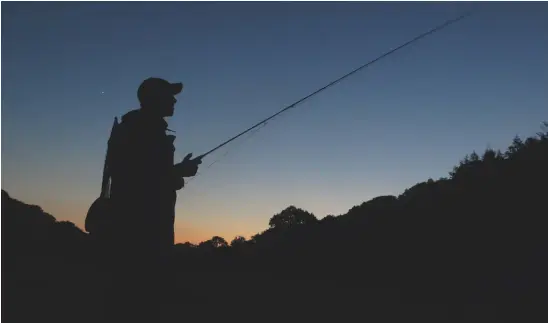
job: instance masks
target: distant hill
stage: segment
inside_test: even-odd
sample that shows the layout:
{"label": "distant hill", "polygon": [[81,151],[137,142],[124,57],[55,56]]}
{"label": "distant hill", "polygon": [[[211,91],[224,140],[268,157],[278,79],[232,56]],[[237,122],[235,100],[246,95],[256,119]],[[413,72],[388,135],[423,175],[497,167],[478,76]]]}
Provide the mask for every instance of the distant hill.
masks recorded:
{"label": "distant hill", "polygon": [[2,235],[3,255],[11,259],[23,256],[26,257],[37,255],[41,256],[53,254],[59,255],[83,246],[86,242],[88,235],[81,230],[71,222],[67,221],[57,221],[55,217],[48,213],[43,211],[39,206],[27,204],[11,197],[5,190],[2,190]]}

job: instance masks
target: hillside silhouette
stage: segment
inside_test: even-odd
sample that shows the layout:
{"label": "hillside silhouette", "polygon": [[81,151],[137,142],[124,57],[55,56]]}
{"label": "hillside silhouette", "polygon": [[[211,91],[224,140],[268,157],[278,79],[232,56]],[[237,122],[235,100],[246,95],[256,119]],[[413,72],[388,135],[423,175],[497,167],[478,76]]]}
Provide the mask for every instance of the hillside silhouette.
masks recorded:
{"label": "hillside silhouette", "polygon": [[[236,237],[229,242],[218,235],[196,245],[188,243],[175,244],[168,271],[176,273],[169,292],[135,296],[146,304],[148,298],[166,294],[164,307],[153,310],[154,318],[145,318],[127,294],[120,294],[119,304],[128,303],[126,312],[146,322],[185,320],[189,317],[226,319],[250,317],[263,320],[274,317],[292,321],[331,318],[342,322],[357,318],[384,320],[434,319],[438,321],[479,321],[486,322],[540,317],[532,310],[548,301],[547,227],[548,169],[548,123],[543,123],[542,132],[523,140],[516,136],[506,151],[487,150],[465,156],[445,178],[418,183],[398,196],[379,196],[352,208],[345,214],[327,216],[319,220],[314,214],[292,205],[272,216],[267,229],[250,238]],[[112,281],[107,270],[95,263],[97,251],[90,236],[70,222],[57,220],[37,206],[29,205],[15,199],[2,189],[3,316],[18,321],[45,319],[102,322],[114,318],[102,302]],[[147,284],[147,276],[134,280],[134,285]]]}

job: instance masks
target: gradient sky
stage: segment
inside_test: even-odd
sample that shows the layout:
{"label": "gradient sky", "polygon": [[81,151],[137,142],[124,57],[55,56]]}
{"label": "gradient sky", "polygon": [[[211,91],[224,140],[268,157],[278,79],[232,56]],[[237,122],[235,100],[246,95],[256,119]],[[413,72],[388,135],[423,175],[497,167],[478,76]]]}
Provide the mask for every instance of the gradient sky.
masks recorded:
{"label": "gradient sky", "polygon": [[142,80],[153,75],[186,84],[173,118],[169,119],[170,128],[177,131],[176,156],[178,160],[193,151],[197,156],[309,93],[409,39],[473,7],[480,10],[476,14],[390,56],[273,120],[248,140],[238,140],[206,159],[202,168],[223,157],[179,192],[176,226],[177,242],[198,242],[219,234],[230,241],[235,235],[249,236],[267,228],[269,217],[292,204],[313,212],[318,217],[344,213],[353,206],[378,195],[398,194],[419,181],[445,176],[464,155],[474,150],[506,148],[514,135],[529,136],[540,130],[540,122],[548,119],[548,5],[544,3],[472,3],[450,2],[398,3],[316,3],[304,2],[282,3],[85,2],[31,3],[2,2],[2,188],[18,199],[40,206],[60,220],[71,220],[81,227],[88,208],[99,193],[106,144],[113,118],[139,106],[135,91]]}

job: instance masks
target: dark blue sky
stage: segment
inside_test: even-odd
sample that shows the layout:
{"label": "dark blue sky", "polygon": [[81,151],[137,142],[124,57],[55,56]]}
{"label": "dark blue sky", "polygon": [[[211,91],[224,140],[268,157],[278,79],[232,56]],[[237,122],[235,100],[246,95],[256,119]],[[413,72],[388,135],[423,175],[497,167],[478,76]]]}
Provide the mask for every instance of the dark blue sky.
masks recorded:
{"label": "dark blue sky", "polygon": [[[179,195],[177,210],[177,239],[197,241],[219,234],[230,240],[236,234],[250,235],[264,229],[272,215],[292,203],[322,216],[343,213],[352,206],[377,195],[398,194],[418,181],[445,176],[464,154],[489,147],[504,149],[515,135],[529,136],[539,130],[540,121],[548,119],[548,9],[547,3],[465,3],[461,2],[341,3],[281,2],[259,3],[110,2],[2,3],[2,187],[15,197],[39,205],[59,218],[82,224],[87,208],[99,192],[104,152],[113,118],[137,107],[136,89],[142,80],[153,75],[186,84],[169,127],[177,131],[177,158],[181,158],[189,152],[200,154],[323,85],[425,31],[474,7],[478,13],[382,60],[278,118],[248,140],[239,140],[228,146],[230,153],[188,185]],[[223,155],[226,150],[221,150],[204,161],[204,167]]]}

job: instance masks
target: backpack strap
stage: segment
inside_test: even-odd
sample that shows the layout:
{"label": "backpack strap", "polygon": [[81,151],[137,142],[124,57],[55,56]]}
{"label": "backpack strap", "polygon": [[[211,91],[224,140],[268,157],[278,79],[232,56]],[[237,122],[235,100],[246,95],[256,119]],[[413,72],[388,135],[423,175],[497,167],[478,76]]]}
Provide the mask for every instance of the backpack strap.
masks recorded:
{"label": "backpack strap", "polygon": [[107,145],[107,150],[104,164],[101,191],[100,197],[105,198],[110,198],[110,175],[109,164],[111,152],[111,145],[114,134],[117,126],[119,125],[117,116],[115,117],[110,136]]}

